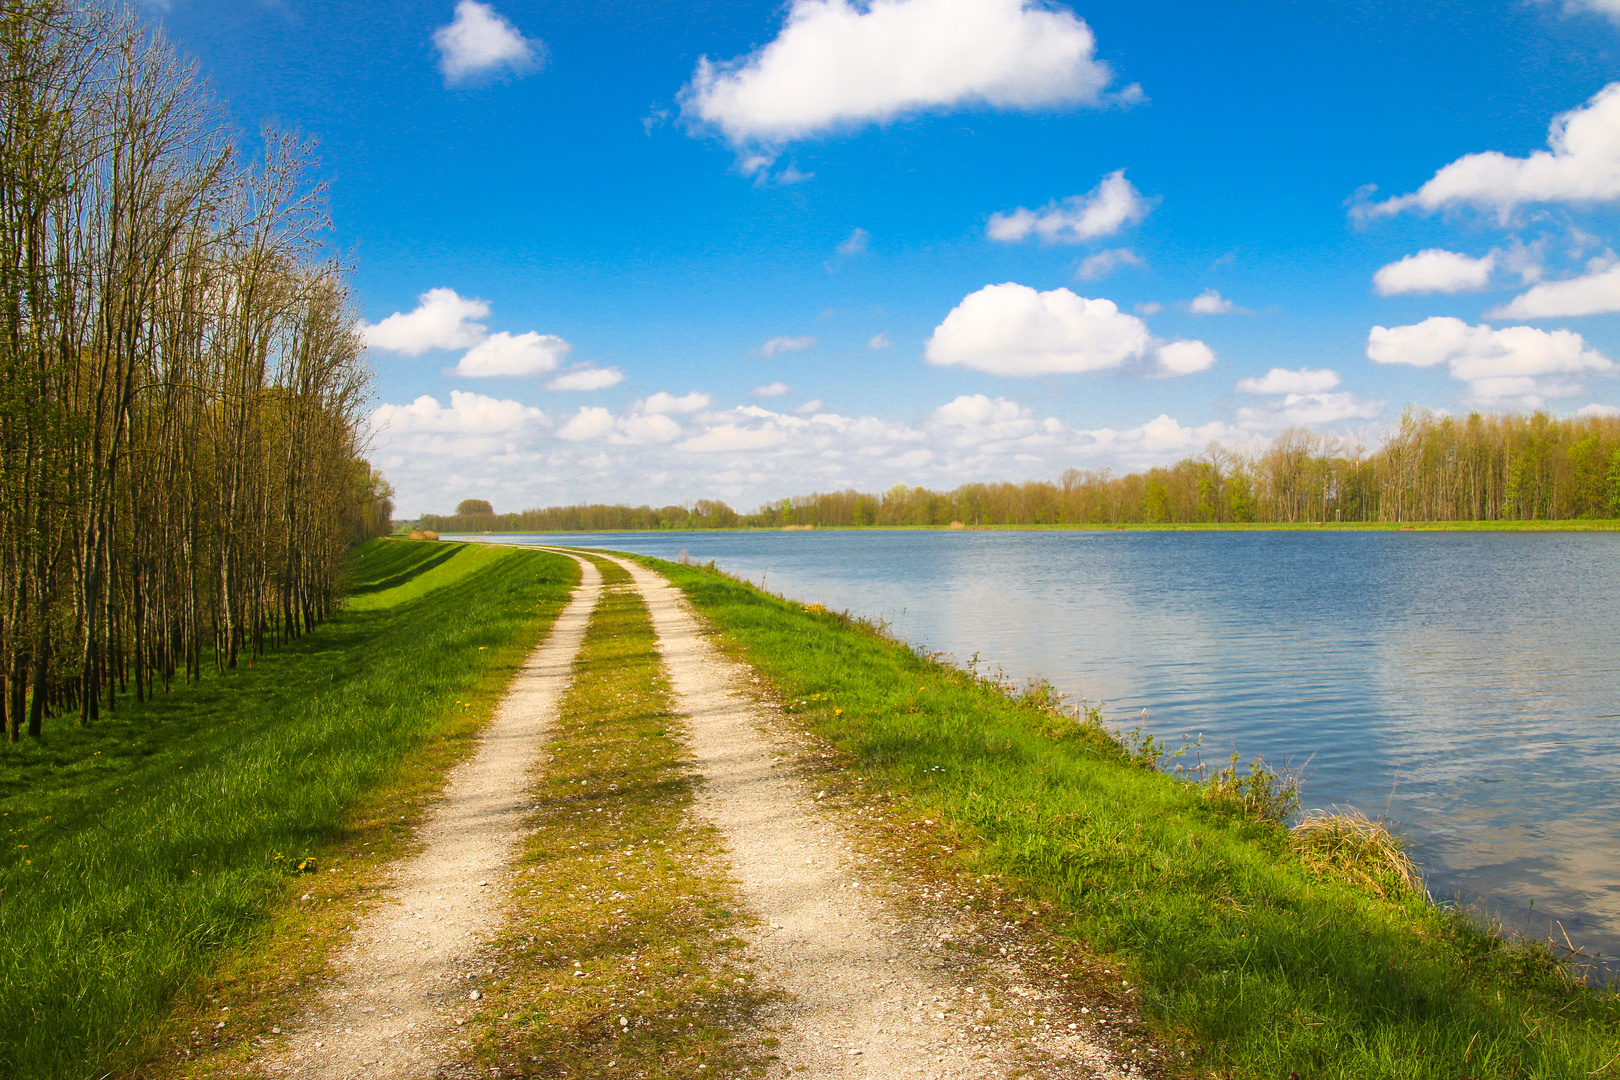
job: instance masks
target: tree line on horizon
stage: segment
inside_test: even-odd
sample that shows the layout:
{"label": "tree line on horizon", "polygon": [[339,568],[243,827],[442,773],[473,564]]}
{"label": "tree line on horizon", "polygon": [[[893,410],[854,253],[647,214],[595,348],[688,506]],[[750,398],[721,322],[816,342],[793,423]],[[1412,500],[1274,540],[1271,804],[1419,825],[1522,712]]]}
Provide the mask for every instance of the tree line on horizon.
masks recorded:
{"label": "tree line on horizon", "polygon": [[362,457],[361,411],[370,381],[344,269],[318,252],[325,229],[324,191],[310,180],[311,148],[294,137],[267,131],[262,151],[249,158],[193,68],[128,12],[81,0],[10,0],[0,8],[0,486],[0,710],[10,739],[39,734],[46,714],[73,710],[87,724],[132,688],[138,698],[264,652],[267,644],[299,635],[327,615],[339,593],[347,551],[356,540],[388,531],[392,493]]}
{"label": "tree line on horizon", "polygon": [[496,514],[485,500],[465,500],[452,515],[422,515],[417,526],[443,533],[506,532],[629,531],[668,529],[898,526],[1063,525],[1553,520],[1620,517],[1620,417],[1558,418],[1545,413],[1444,415],[1409,410],[1381,445],[1371,450],[1343,438],[1299,428],[1287,429],[1258,451],[1211,443],[1202,455],[1120,477],[1107,470],[1066,469],[1055,482],[967,483],[947,492],[900,484],[880,494],[848,490],[797,496],[768,503],[751,513],[740,513],[722,502],[707,500],[665,507],[583,504]]}

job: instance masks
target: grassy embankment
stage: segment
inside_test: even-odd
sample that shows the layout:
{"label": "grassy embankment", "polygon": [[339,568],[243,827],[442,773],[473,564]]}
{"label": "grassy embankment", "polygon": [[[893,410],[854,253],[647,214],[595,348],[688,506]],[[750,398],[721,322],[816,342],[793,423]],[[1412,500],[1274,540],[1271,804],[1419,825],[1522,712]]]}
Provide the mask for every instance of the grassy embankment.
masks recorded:
{"label": "grassy embankment", "polygon": [[767,679],[807,727],[836,748],[846,768],[832,768],[826,782],[853,805],[892,806],[890,794],[911,805],[912,846],[942,868],[997,875],[1054,918],[1054,929],[1123,963],[1154,1026],[1208,1067],[1242,1076],[1422,1080],[1620,1076],[1620,997],[1577,984],[1539,947],[1506,942],[1385,875],[1374,874],[1374,888],[1353,884],[1362,867],[1308,870],[1285,828],[1243,813],[1234,798],[1210,798],[1199,788],[1140,764],[1097,727],[1062,718],[1040,694],[1025,702],[836,615],[800,607],[708,570],[648,560],[677,583],[737,653]]}
{"label": "grassy embankment", "polygon": [[[571,559],[495,548],[379,541],[362,548],[353,563],[351,603],[333,622],[257,664],[139,704],[125,703],[90,729],[56,720],[43,741],[0,751],[0,808],[8,842],[0,858],[0,1075],[46,1079],[174,1070],[190,1055],[258,1034],[306,978],[318,971],[387,863],[408,849],[411,827],[450,764],[462,756],[527,653],[560,610],[578,573]],[[299,872],[298,864],[311,857],[321,873]]]}
{"label": "grassy embankment", "polygon": [[670,691],[655,648],[649,615],[622,568],[601,560],[607,590],[592,620],[539,782],[531,833],[517,867],[534,885],[517,889],[480,1021],[479,1056],[500,1075],[555,1078],[630,1077],[645,1079],[758,1076],[774,1042],[748,1021],[767,996],[738,961],[742,942],[728,931],[746,918],[713,829],[690,816],[694,781],[685,750],[684,721],[670,714]]}

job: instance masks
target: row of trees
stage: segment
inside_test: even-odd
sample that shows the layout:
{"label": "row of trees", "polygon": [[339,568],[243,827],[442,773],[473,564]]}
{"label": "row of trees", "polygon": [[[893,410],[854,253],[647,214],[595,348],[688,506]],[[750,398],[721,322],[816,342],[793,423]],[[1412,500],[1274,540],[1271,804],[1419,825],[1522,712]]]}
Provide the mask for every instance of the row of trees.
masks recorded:
{"label": "row of trees", "polygon": [[130,16],[76,0],[0,1],[0,582],[0,709],[10,738],[39,733],[46,713],[67,708],[89,723],[132,687],[137,696],[262,652],[269,642],[301,634],[328,613],[338,590],[345,552],[356,539],[388,531],[391,512],[387,484],[360,458],[360,413],[369,383],[349,290],[339,266],[318,259],[324,193],[306,179],[311,151],[294,138],[268,133],[259,159],[247,161],[192,69]]}
{"label": "row of trees", "polygon": [[1066,470],[1056,482],[969,484],[944,492],[900,485],[878,495],[849,490],[783,499],[743,516],[716,502],[661,509],[599,506],[560,507],[502,515],[428,516],[422,521],[443,532],[613,530],[708,527],[895,526],[1181,523],[1257,523],[1541,520],[1620,517],[1620,417],[1556,418],[1547,414],[1443,416],[1409,411],[1376,450],[1299,428],[1285,431],[1258,453],[1212,443],[1199,458],[1118,477],[1107,470]]}

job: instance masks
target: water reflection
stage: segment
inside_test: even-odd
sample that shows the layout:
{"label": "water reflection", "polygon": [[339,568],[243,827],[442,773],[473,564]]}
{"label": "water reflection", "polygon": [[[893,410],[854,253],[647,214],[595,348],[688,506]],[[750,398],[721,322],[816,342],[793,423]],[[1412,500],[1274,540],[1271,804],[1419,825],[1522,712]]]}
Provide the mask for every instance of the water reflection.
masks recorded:
{"label": "water reflection", "polygon": [[596,535],[532,539],[603,546],[673,558],[681,550],[788,596],[887,620],[897,635],[1018,679],[1043,675],[1071,696],[1107,701],[1109,714],[1172,741],[1201,735],[1204,760],[1220,760],[1234,750],[1307,767],[1307,806],[1355,806],[1408,832],[1436,897],[1461,896],[1541,934],[1559,920],[1577,944],[1620,954],[1620,797],[1613,780],[1620,771],[1620,643],[1613,630],[1620,607],[1620,534],[1368,533],[915,532],[911,531]]}

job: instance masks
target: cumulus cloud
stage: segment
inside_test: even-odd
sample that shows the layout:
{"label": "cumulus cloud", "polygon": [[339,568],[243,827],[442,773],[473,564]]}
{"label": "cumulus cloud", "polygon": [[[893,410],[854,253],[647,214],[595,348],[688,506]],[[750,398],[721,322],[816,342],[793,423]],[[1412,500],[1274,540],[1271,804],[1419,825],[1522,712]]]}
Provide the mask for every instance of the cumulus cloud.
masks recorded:
{"label": "cumulus cloud", "polygon": [[373,430],[378,432],[415,433],[483,434],[509,432],[523,427],[546,424],[546,416],[542,410],[508,400],[499,400],[475,393],[451,391],[449,408],[441,406],[433,396],[422,395],[408,405],[381,405],[373,412],[371,420]]}
{"label": "cumulus cloud", "polygon": [[857,256],[866,252],[869,244],[870,235],[865,229],[857,227],[851,233],[836,249],[839,255],[847,257]]}
{"label": "cumulus cloud", "polygon": [[[772,148],[795,140],[923,112],[968,107],[1027,109],[1099,104],[1112,75],[1107,66],[1094,58],[1095,39],[1089,27],[1069,10],[1029,0],[794,0],[778,36],[753,54],[725,63],[703,57],[681,95],[682,113],[696,125],[716,129],[735,145]],[[757,168],[770,163],[769,151],[755,154]]]}
{"label": "cumulus cloud", "polygon": [[782,382],[779,381],[756,387],[749,391],[750,396],[758,398],[781,396],[792,392],[791,387]]}
{"label": "cumulus cloud", "polygon": [[1550,124],[1548,150],[1536,151],[1524,158],[1511,157],[1496,151],[1469,154],[1442,168],[1416,192],[1362,208],[1362,215],[1392,214],[1408,209],[1432,211],[1461,206],[1492,210],[1505,220],[1517,207],[1535,203],[1597,204],[1620,200],[1620,81],[1606,86],[1580,107],[1555,117]]}
{"label": "cumulus cloud", "polygon": [[880,332],[868,340],[866,344],[866,349],[882,349],[891,347],[892,343],[884,333]]}
{"label": "cumulus cloud", "polygon": [[925,360],[934,365],[967,367],[1000,375],[1027,376],[1087,372],[1121,367],[1131,361],[1153,360],[1163,374],[1186,374],[1212,366],[1216,358],[1206,344],[1196,341],[1162,342],[1152,336],[1143,320],[1120,311],[1111,300],[1085,298],[1063,288],[1043,292],[1015,283],[987,286],[965,298],[946,316],[925,345]]}
{"label": "cumulus cloud", "polygon": [[768,358],[785,353],[805,350],[816,344],[817,339],[813,336],[790,337],[782,336],[773,338],[765,342],[760,348],[761,354]]}
{"label": "cumulus cloud", "polygon": [[1436,248],[1424,250],[1382,267],[1374,275],[1374,290],[1380,296],[1433,293],[1454,293],[1474,291],[1486,288],[1496,265],[1496,252],[1477,258]]}
{"label": "cumulus cloud", "polygon": [[1187,303],[1187,311],[1199,315],[1232,314],[1247,314],[1246,309],[1237,307],[1231,300],[1222,297],[1216,289],[1208,288],[1202,293]]}
{"label": "cumulus cloud", "polygon": [[710,395],[694,391],[679,397],[662,391],[654,394],[639,404],[640,411],[647,414],[683,414],[697,412],[708,407],[712,402]]}
{"label": "cumulus cloud", "polygon": [[614,445],[633,445],[653,443],[668,443],[678,438],[684,433],[679,423],[666,415],[634,410],[618,417],[604,407],[583,407],[556,433],[559,438],[575,442],[602,440]]}
{"label": "cumulus cloud", "polygon": [[436,349],[468,348],[483,340],[486,328],[475,320],[489,316],[490,307],[487,301],[461,297],[450,288],[434,288],[420,295],[417,307],[409,313],[396,312],[375,324],[361,324],[360,328],[369,347],[414,356]]}
{"label": "cumulus cloud", "polygon": [[[555,369],[573,348],[559,336],[532,332],[514,335],[503,331],[489,336],[470,349],[462,358],[454,370],[454,374],[474,377],[497,376],[526,376],[544,373]],[[570,387],[576,389],[593,387]]]}
{"label": "cumulus cloud", "polygon": [[1370,332],[1366,351],[1369,358],[1379,364],[1404,364],[1424,368],[1446,364],[1452,377],[1467,383],[1472,398],[1490,402],[1517,402],[1534,408],[1547,398],[1572,396],[1583,392],[1582,376],[1591,373],[1607,373],[1613,370],[1613,362],[1587,344],[1579,334],[1566,330],[1544,331],[1526,325],[1496,329],[1483,325],[1471,326],[1457,318],[1436,316],[1418,324],[1388,328],[1376,325]]}
{"label": "cumulus cloud", "polygon": [[1035,235],[1047,243],[1078,243],[1111,235],[1145,217],[1153,205],[1124,177],[1124,169],[1119,169],[1106,176],[1087,194],[1071,196],[1035,211],[1020,207],[1012,211],[993,214],[986,225],[986,235],[991,239],[1003,242],[1018,242]]}
{"label": "cumulus cloud", "polygon": [[1076,278],[1082,280],[1095,280],[1106,276],[1121,266],[1144,266],[1143,260],[1128,248],[1115,248],[1094,253],[1082,260],[1075,273]]}
{"label": "cumulus cloud", "polygon": [[1595,260],[1586,275],[1571,279],[1539,283],[1510,301],[1487,312],[1485,317],[1495,319],[1536,319],[1570,317],[1609,313],[1620,311],[1620,264],[1611,259]]}
{"label": "cumulus cloud", "polygon": [[1333,389],[1340,385],[1341,379],[1337,373],[1329,369],[1314,369],[1303,367],[1296,370],[1272,368],[1262,377],[1247,377],[1239,380],[1235,385],[1237,392],[1254,395],[1303,394],[1322,393]]}
{"label": "cumulus cloud", "polygon": [[542,42],[525,39],[508,20],[495,11],[491,5],[474,0],[459,0],[452,23],[434,31],[434,42],[440,52],[440,69],[447,83],[452,85],[475,76],[502,73],[520,74],[532,71],[543,65],[545,50]]}
{"label": "cumulus cloud", "polygon": [[1334,392],[1342,381],[1338,373],[1329,369],[1302,368],[1296,370],[1272,368],[1263,376],[1240,379],[1234,387],[1239,393],[1272,398],[1262,404],[1238,408],[1236,415],[1239,426],[1252,430],[1272,430],[1292,426],[1328,425],[1354,419],[1373,419],[1383,412],[1385,401],[1367,401],[1350,392]]}
{"label": "cumulus cloud", "polygon": [[794,408],[795,413],[803,415],[811,415],[823,411],[824,405],[820,399],[811,399]]}
{"label": "cumulus cloud", "polygon": [[581,364],[558,376],[547,383],[547,389],[558,391],[591,391],[611,387],[625,380],[626,375],[616,367],[600,368],[590,364]]}
{"label": "cumulus cloud", "polygon": [[1596,403],[1591,403],[1575,411],[1575,416],[1585,418],[1591,417],[1604,418],[1611,418],[1620,417],[1620,407]]}
{"label": "cumulus cloud", "polygon": [[1159,344],[1156,349],[1156,358],[1160,373],[1173,376],[1188,375],[1206,370],[1216,364],[1216,356],[1208,345],[1199,340],[1178,339],[1174,341]]}

